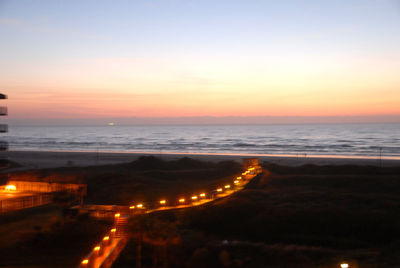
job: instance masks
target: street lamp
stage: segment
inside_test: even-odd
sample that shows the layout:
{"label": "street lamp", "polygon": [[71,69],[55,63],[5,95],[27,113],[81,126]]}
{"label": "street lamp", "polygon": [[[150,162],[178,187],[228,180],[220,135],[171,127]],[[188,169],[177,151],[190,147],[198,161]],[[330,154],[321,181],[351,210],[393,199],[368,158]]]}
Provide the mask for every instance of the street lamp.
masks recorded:
{"label": "street lamp", "polygon": [[6,185],[5,188],[6,191],[11,191],[9,192],[13,191],[16,191],[16,186],[14,185]]}
{"label": "street lamp", "polygon": [[349,268],[349,264],[347,263],[341,263],[340,266],[342,268]]}
{"label": "street lamp", "polygon": [[166,200],[161,200],[159,201],[160,205],[165,205],[166,204]]}

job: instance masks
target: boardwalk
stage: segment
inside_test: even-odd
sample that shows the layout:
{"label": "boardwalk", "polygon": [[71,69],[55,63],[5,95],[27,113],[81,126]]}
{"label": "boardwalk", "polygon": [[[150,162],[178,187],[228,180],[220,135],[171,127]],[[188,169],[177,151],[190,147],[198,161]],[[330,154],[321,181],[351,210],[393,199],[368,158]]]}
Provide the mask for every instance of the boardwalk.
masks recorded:
{"label": "boardwalk", "polygon": [[243,189],[247,183],[262,171],[260,166],[256,165],[251,165],[244,171],[240,177],[235,177],[232,184],[224,185],[209,192],[191,196],[191,200],[186,200],[182,198],[178,200],[181,205],[171,206],[167,206],[167,200],[160,200],[157,208],[147,209],[140,204],[134,206],[118,207],[118,211],[114,214],[115,222],[115,226],[105,236],[101,242],[94,246],[92,251],[84,258],[78,267],[81,268],[109,268],[118,256],[127,242],[126,232],[125,228],[129,218],[139,213],[142,214],[149,214],[167,210],[182,209],[190,207],[199,206],[215,200],[223,198]]}
{"label": "boardwalk", "polygon": [[53,202],[56,195],[61,192],[65,192],[65,191],[74,195],[76,199],[81,199],[83,195],[86,195],[86,184],[75,184],[55,183],[31,181],[8,180],[7,185],[0,186],[0,213],[40,206],[48,204]]}

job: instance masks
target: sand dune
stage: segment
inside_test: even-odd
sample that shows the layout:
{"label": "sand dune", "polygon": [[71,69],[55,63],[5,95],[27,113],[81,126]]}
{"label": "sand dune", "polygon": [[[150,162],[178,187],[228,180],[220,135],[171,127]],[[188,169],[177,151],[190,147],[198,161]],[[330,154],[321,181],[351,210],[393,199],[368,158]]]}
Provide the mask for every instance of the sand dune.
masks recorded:
{"label": "sand dune", "polygon": [[86,166],[97,165],[114,164],[134,161],[134,160],[143,155],[153,155],[161,158],[167,160],[175,159],[183,157],[188,157],[201,160],[215,161],[228,160],[240,160],[245,157],[258,157],[261,162],[266,161],[283,165],[295,166],[307,164],[326,165],[338,165],[349,164],[385,166],[400,166],[400,160],[371,158],[346,158],[334,156],[314,156],[306,155],[282,156],[261,155],[263,156],[232,154],[204,154],[182,153],[164,153],[160,154],[150,153],[129,153],[123,152],[119,153],[111,152],[77,152],[55,151],[10,151],[7,153],[10,160],[18,163],[24,167],[18,169],[26,169],[49,168],[67,166]]}

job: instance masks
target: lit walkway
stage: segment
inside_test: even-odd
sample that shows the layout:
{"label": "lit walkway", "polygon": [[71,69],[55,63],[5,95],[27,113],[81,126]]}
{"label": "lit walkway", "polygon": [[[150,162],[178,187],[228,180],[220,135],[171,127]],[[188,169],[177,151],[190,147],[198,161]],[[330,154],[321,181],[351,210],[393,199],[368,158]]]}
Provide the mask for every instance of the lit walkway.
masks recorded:
{"label": "lit walkway", "polygon": [[148,214],[160,211],[179,209],[198,206],[223,198],[243,189],[247,183],[262,171],[260,166],[251,167],[243,173],[241,177],[236,177],[234,180],[232,185],[225,185],[210,192],[197,195],[191,197],[191,200],[186,200],[182,198],[177,201],[183,204],[174,206],[166,206],[166,200],[159,200],[158,208],[150,209],[143,208],[143,204],[139,204],[135,206],[120,207],[121,212],[115,213],[115,227],[111,229],[109,234],[97,245],[93,249],[80,264],[78,268],[109,268],[118,256],[124,247],[127,241],[126,232],[125,228],[128,221],[129,217],[136,215],[140,212],[140,214]]}

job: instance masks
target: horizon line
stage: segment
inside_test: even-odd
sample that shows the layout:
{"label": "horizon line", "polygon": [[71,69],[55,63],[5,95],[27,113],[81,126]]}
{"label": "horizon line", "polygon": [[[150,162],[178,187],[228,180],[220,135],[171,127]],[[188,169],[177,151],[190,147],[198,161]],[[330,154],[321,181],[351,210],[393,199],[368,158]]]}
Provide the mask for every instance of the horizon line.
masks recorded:
{"label": "horizon line", "polygon": [[80,118],[7,118],[6,121],[11,126],[25,125],[26,126],[30,125],[34,126],[41,125],[106,125],[110,124],[117,125],[201,125],[253,125],[282,124],[326,124],[377,123],[400,123],[400,115],[395,115],[366,115],[344,116],[191,116],[169,117],[112,117]]}

